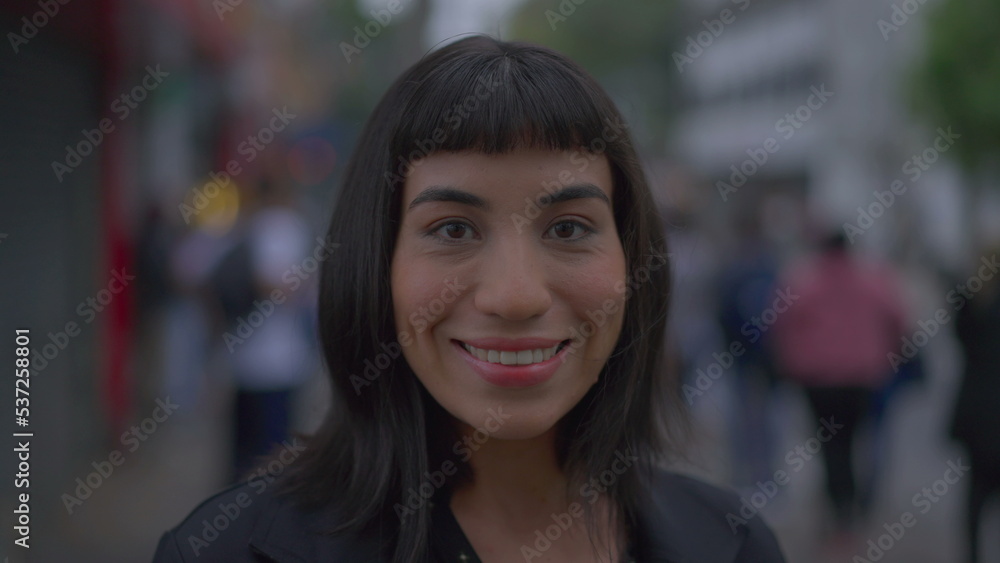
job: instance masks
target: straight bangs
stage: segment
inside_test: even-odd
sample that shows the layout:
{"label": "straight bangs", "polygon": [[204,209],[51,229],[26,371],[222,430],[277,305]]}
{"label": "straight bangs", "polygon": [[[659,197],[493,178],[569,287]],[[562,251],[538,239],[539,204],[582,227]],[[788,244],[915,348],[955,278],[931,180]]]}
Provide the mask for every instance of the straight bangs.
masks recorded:
{"label": "straight bangs", "polygon": [[617,111],[598,85],[579,67],[543,47],[517,43],[499,44],[483,37],[464,40],[464,50],[453,50],[446,47],[417,64],[410,74],[421,79],[401,77],[410,92],[403,99],[399,124],[390,150],[395,164],[405,168],[419,165],[419,160],[437,151],[500,154],[523,148],[570,150],[581,148],[594,152],[602,152],[609,149],[603,141],[608,126],[618,118]]}

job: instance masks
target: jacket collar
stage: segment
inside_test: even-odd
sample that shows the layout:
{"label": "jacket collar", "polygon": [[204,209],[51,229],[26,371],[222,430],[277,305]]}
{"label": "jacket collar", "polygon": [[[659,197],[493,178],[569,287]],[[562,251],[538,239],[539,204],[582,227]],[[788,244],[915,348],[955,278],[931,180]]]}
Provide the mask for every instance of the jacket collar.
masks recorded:
{"label": "jacket collar", "polygon": [[340,521],[332,506],[316,511],[305,511],[292,502],[285,498],[272,495],[254,526],[249,543],[253,550],[279,563],[309,563],[329,560],[331,553],[346,561],[381,561],[385,554],[378,553],[390,542],[382,541],[377,537],[366,537],[354,535],[330,535],[322,532],[333,528]]}
{"label": "jacket collar", "polygon": [[[641,559],[659,563],[730,563],[736,561],[747,535],[747,527],[740,526],[734,530],[727,521],[724,511],[713,497],[722,494],[717,490],[692,479],[662,471],[656,475],[650,494],[646,496],[640,506],[638,540],[640,547]],[[708,495],[705,490],[712,490]]]}
{"label": "jacket collar", "polygon": [[[735,561],[746,537],[746,527],[738,527],[734,532],[716,502],[712,502],[711,496],[695,489],[708,487],[691,479],[659,471],[651,490],[640,506],[637,536],[640,561],[656,563],[729,563]],[[314,512],[303,511],[293,503],[271,495],[255,524],[249,543],[252,549],[278,563],[311,563],[329,559],[330,553],[351,561],[388,561],[390,555],[387,551],[389,529],[383,539],[377,534],[366,536],[346,535],[334,536],[323,534],[322,530],[332,528],[339,519],[332,508]]]}

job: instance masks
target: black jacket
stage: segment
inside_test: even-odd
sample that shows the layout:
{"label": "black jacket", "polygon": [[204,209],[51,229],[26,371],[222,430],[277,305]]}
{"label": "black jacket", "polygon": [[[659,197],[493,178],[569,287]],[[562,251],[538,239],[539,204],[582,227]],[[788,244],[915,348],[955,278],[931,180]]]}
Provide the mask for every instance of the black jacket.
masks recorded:
{"label": "black jacket", "polygon": [[976,302],[965,302],[957,314],[955,326],[965,357],[965,367],[951,418],[951,435],[966,447],[975,464],[1000,468],[1000,419],[997,415],[997,405],[1000,400],[1000,335],[1000,295],[989,295],[984,293],[975,296]]}
{"label": "black jacket", "polygon": [[[386,560],[386,543],[375,537],[333,537],[320,534],[318,530],[330,525],[332,512],[305,513],[288,500],[271,494],[263,481],[233,486],[203,502],[179,525],[162,536],[154,556],[154,563],[171,563],[184,561],[242,563],[370,562]],[[637,533],[637,563],[782,563],[784,558],[773,534],[760,517],[734,494],[691,478],[664,471],[658,473],[653,493],[645,501],[640,513],[640,529]]]}

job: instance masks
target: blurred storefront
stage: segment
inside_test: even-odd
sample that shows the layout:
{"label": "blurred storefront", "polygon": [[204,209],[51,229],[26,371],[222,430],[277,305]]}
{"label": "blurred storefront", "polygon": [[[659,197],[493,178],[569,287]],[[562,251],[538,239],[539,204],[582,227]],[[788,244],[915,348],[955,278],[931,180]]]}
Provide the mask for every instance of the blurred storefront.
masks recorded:
{"label": "blurred storefront", "polygon": [[[162,395],[162,351],[155,353],[156,323],[147,323],[171,289],[164,247],[188,231],[209,225],[219,237],[233,224],[248,190],[270,176],[290,183],[297,193],[323,190],[331,184],[337,132],[328,115],[335,88],[333,65],[322,64],[322,54],[333,51],[324,35],[325,5],[310,1],[271,3],[154,0],[124,1],[38,0],[7,2],[0,6],[0,25],[6,40],[0,60],[0,167],[3,171],[0,277],[9,329],[30,328],[34,353],[30,431],[34,432],[32,476],[32,541],[57,557],[72,551],[66,528],[75,524],[64,498],[91,469],[90,462],[123,447],[121,431],[149,417]],[[6,537],[12,533],[12,494],[3,497]]]}

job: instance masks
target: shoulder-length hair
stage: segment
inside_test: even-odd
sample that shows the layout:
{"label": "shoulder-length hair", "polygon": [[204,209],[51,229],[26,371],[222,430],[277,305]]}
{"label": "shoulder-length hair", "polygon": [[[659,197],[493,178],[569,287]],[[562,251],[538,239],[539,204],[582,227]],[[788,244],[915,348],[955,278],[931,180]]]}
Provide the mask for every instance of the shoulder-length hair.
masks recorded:
{"label": "shoulder-length hair", "polygon": [[[283,488],[310,506],[335,503],[343,517],[332,533],[391,529],[394,562],[426,560],[431,518],[425,504],[409,518],[398,518],[394,512],[451,454],[451,447],[458,438],[453,420],[426,391],[404,359],[397,338],[390,285],[390,264],[400,223],[402,187],[407,172],[428,155],[439,151],[475,151],[493,155],[523,148],[544,148],[606,155],[613,174],[613,216],[626,259],[627,276],[617,288],[627,296],[622,333],[597,382],[559,424],[557,443],[559,458],[574,488],[598,481],[613,501],[615,515],[631,528],[636,522],[638,503],[654,466],[667,450],[665,413],[680,402],[664,382],[665,366],[662,358],[670,276],[662,224],[624,121],[608,95],[588,73],[566,57],[542,46],[476,36],[459,40],[424,57],[394,82],[370,116],[347,168],[327,236],[340,245],[322,266],[319,302],[319,335],[332,386],[333,403],[320,429],[308,441],[307,451],[287,470]],[[609,470],[621,456],[636,456],[636,469],[608,480]],[[448,488],[469,477],[468,464],[458,463],[462,472],[449,478]],[[586,518],[593,531],[593,512]]]}

